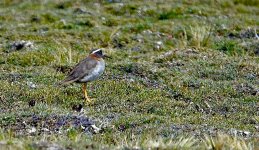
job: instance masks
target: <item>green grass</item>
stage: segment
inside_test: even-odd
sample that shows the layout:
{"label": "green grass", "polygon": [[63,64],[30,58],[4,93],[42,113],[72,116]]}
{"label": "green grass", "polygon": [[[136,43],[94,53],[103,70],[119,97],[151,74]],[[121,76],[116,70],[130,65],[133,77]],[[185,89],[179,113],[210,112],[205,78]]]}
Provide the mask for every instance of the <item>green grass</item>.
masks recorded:
{"label": "green grass", "polygon": [[[0,147],[4,149],[42,149],[50,147],[69,149],[115,149],[157,149],[258,149],[258,116],[259,73],[258,40],[255,36],[258,31],[258,2],[245,0],[195,1],[183,1],[167,0],[159,2],[148,2],[139,0],[115,2],[105,1],[94,2],[81,0],[76,2],[66,0],[42,1],[5,0],[0,2],[0,102]],[[63,80],[76,63],[85,58],[91,49],[103,47],[105,52],[113,58],[106,60],[106,69],[104,75],[98,80],[88,84],[88,94],[95,102],[90,106],[83,106],[83,111],[78,112],[78,107],[84,102],[81,85],[75,83],[65,87],[59,87],[55,84]],[[74,125],[78,118],[83,119],[79,123],[88,117],[101,130],[96,132],[90,127],[86,129]],[[11,49],[11,43],[22,40],[33,42],[33,47],[16,50]],[[61,119],[66,122],[58,127]]]}

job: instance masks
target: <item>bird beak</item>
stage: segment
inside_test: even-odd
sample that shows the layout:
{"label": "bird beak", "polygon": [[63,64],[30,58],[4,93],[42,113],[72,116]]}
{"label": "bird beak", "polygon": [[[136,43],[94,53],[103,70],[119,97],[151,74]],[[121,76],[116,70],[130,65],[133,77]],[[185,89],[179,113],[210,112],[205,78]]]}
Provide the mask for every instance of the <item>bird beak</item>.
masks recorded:
{"label": "bird beak", "polygon": [[103,55],[103,58],[107,58],[111,59],[111,57],[106,55]]}

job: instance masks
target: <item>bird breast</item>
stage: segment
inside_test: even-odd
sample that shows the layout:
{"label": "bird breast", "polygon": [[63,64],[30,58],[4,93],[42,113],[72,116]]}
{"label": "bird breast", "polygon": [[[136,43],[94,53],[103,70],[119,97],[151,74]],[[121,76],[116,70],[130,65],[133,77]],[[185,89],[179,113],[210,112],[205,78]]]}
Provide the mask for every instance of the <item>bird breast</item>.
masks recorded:
{"label": "bird breast", "polygon": [[103,59],[99,60],[101,61],[97,61],[97,66],[96,64],[95,68],[91,69],[91,71],[89,71],[90,73],[78,81],[83,82],[87,82],[95,80],[104,72],[105,67],[105,63]]}

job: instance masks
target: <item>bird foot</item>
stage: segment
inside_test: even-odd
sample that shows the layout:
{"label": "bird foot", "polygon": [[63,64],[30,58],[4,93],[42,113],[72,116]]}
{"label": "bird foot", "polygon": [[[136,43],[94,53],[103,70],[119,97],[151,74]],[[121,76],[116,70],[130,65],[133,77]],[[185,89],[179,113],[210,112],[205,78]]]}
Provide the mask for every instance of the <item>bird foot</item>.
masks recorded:
{"label": "bird foot", "polygon": [[95,99],[96,98],[90,98],[92,99],[87,98],[89,99],[85,99],[85,104],[89,106],[90,104],[90,106],[93,105],[94,105]]}

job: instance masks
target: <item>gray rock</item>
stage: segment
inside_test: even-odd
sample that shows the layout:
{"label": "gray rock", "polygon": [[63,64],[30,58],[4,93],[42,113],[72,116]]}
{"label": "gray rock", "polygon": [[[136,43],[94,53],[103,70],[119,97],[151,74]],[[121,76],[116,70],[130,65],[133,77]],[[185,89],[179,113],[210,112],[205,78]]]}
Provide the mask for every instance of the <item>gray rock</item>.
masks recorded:
{"label": "gray rock", "polygon": [[8,52],[18,51],[24,49],[31,48],[35,47],[34,46],[33,42],[29,41],[26,41],[22,40],[20,41],[16,41],[10,44],[10,50],[9,48]]}

